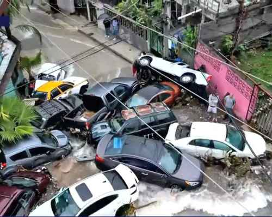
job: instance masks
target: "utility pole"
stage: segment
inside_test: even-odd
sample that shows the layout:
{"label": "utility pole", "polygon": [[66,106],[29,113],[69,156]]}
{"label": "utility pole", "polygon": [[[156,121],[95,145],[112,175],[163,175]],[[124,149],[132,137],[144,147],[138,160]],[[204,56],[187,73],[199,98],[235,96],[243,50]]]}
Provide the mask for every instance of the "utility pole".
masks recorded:
{"label": "utility pole", "polygon": [[[163,0],[164,6],[164,13],[163,18],[164,16],[164,20],[163,25],[164,23],[163,30],[163,34],[165,35],[169,35],[171,24],[171,0]],[[164,52],[163,56],[166,57],[170,56],[169,55],[168,40],[168,38],[164,37],[163,42],[164,40]]]}

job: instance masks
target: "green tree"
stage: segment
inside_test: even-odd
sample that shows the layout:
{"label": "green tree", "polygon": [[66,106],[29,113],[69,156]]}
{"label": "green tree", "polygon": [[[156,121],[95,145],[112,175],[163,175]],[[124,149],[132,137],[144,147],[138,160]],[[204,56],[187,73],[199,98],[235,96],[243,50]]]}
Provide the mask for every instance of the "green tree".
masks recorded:
{"label": "green tree", "polygon": [[22,70],[26,70],[26,72],[27,72],[29,76],[29,80],[33,80],[34,78],[34,76],[32,74],[32,68],[41,64],[42,60],[42,55],[41,50],[36,56],[32,57],[20,57],[19,66],[20,69]]}
{"label": "green tree", "polygon": [[233,37],[232,35],[226,35],[223,37],[223,41],[222,39],[220,46],[221,50],[224,55],[229,56],[231,53],[234,46]]}
{"label": "green tree", "polygon": [[4,97],[0,99],[0,145],[8,144],[13,143],[22,138],[29,135],[32,135],[34,129],[32,125],[31,126],[31,122],[37,118],[32,107],[28,106],[21,100],[15,97]]}
{"label": "green tree", "polygon": [[[184,32],[184,43],[187,45],[183,46],[183,49],[188,50],[186,51],[191,52],[191,49],[189,47],[190,47],[196,48],[198,36],[197,28],[195,26],[191,27],[193,26],[188,26]],[[186,46],[190,46],[188,47]]]}

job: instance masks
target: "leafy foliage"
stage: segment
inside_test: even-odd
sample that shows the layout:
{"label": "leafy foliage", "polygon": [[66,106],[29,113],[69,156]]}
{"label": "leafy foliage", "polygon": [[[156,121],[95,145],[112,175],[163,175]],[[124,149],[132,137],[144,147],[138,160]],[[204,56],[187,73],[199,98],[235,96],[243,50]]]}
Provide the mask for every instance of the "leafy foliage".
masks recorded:
{"label": "leafy foliage", "polygon": [[42,60],[42,55],[41,50],[36,56],[32,57],[20,57],[19,66],[19,68],[22,70],[26,70],[28,73],[30,78],[33,78],[33,76],[31,72],[32,68],[41,64]]}
{"label": "leafy foliage", "polygon": [[24,33],[31,32],[36,35],[38,36],[40,43],[41,46],[42,44],[42,36],[38,29],[30,25],[25,24],[23,25],[19,25],[15,27],[17,29]]}
{"label": "leafy foliage", "polygon": [[[197,41],[198,37],[198,33],[197,28],[196,26],[190,27],[192,26],[188,26],[184,32],[185,39],[184,37],[184,43],[190,47],[196,48]],[[182,47],[187,50],[189,52],[192,50],[187,48],[189,47],[186,46]]]}
{"label": "leafy foliage", "polygon": [[27,106],[24,102],[19,99],[15,97],[3,97],[5,98],[1,98],[0,103],[1,103],[0,110],[0,144],[2,145],[6,143],[4,142],[11,143],[12,143],[28,135],[32,135],[33,131],[33,126],[29,123],[32,121],[36,119],[37,118],[32,107]]}
{"label": "leafy foliage", "polygon": [[234,46],[233,37],[232,35],[225,35],[223,38],[223,39],[220,46],[221,50],[223,54],[229,56],[231,53]]}
{"label": "leafy foliage", "polygon": [[19,15],[20,14],[20,10],[22,5],[26,6],[29,11],[30,11],[29,5],[27,0],[8,0],[10,1],[9,5],[7,9],[7,13],[10,18],[12,19],[14,17]]}
{"label": "leafy foliage", "polygon": [[[156,17],[161,15],[162,9],[162,1],[160,0],[155,0],[153,1],[153,5],[150,7],[149,8],[139,3],[139,0],[123,0],[123,1],[119,3],[116,7],[116,10],[124,15],[129,17],[138,22],[144,25],[150,26],[152,23],[152,18]],[[129,8],[129,10],[126,9]]]}

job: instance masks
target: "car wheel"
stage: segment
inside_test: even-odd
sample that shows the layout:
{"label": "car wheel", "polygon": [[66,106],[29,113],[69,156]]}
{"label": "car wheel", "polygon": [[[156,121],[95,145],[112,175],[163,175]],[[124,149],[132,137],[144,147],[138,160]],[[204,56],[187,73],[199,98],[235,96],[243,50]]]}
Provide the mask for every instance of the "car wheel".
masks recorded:
{"label": "car wheel", "polygon": [[149,66],[152,60],[152,58],[150,57],[144,57],[139,60],[139,65],[143,67],[145,67]]}
{"label": "car wheel", "polygon": [[194,80],[194,76],[190,74],[185,74],[180,77],[180,82],[184,84],[188,84],[193,82]]}
{"label": "car wheel", "polygon": [[175,184],[171,186],[171,194],[176,194],[183,191],[184,189],[180,186],[176,184]]}
{"label": "car wheel", "polygon": [[129,205],[131,204],[128,204],[121,206],[117,211],[115,215],[116,216],[131,216],[130,212],[129,214],[128,212],[131,206]]}

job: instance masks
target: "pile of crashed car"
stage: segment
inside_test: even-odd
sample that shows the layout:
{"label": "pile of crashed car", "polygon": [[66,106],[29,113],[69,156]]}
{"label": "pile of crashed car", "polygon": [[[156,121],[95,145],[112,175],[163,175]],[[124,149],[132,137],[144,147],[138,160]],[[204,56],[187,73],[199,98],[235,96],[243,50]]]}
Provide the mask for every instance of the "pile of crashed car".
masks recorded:
{"label": "pile of crashed car", "polygon": [[[38,117],[32,124],[37,129],[35,134],[3,149],[2,158],[7,159],[0,164],[3,181],[0,187],[0,216],[25,216],[29,214],[33,216],[62,216],[117,215],[129,204],[137,200],[139,193],[137,185],[139,180],[169,188],[184,190],[190,190],[200,187],[203,182],[204,163],[199,159],[208,155],[220,160],[229,155],[240,157],[254,158],[244,138],[244,135],[251,147],[258,156],[264,155],[266,150],[265,140],[259,135],[254,133],[245,131],[241,132],[236,130],[234,126],[217,123],[199,122],[180,124],[170,108],[176,103],[182,92],[179,84],[202,96],[206,96],[206,87],[212,76],[205,73],[190,69],[186,64],[167,61],[163,59],[148,55],[142,55],[135,62],[133,66],[133,77],[122,77],[116,78],[109,82],[100,82],[93,86],[89,85],[87,79],[73,76],[65,79],[61,76],[52,73],[39,75],[32,95],[36,100],[35,111]],[[87,178],[67,188],[61,189],[53,198],[31,211],[47,187],[50,181],[50,175],[45,171],[17,171],[21,167],[29,170],[46,163],[61,159],[68,155],[72,149],[66,131],[84,138],[88,143],[96,148],[95,164],[103,172]]]}

